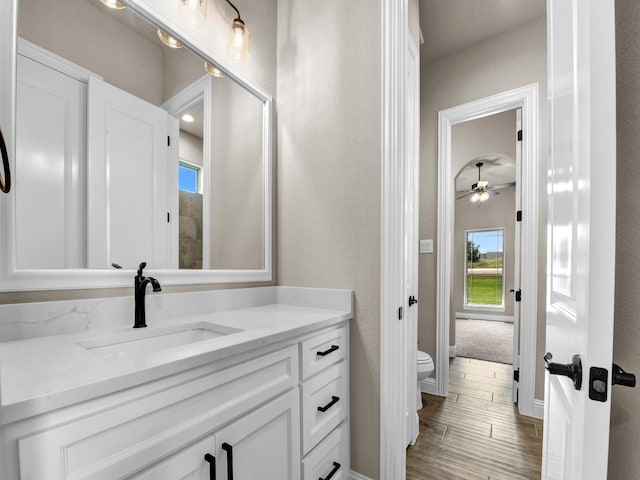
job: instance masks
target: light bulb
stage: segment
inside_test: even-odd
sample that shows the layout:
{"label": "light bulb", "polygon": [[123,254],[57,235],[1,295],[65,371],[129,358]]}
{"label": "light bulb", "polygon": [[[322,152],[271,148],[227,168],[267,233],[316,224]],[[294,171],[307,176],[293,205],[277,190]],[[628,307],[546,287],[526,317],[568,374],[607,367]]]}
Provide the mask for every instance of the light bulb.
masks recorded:
{"label": "light bulb", "polygon": [[224,78],[225,74],[218,68],[207,62],[205,62],[204,67],[207,72],[214,77],[219,78]]}
{"label": "light bulb", "polygon": [[190,123],[194,122],[194,118],[192,115],[188,114],[184,114],[182,117],[182,120],[188,123]]}
{"label": "light bulb", "polygon": [[101,0],[103,4],[110,8],[114,9],[121,10],[126,8],[126,6],[119,1],[117,0]]}
{"label": "light bulb", "polygon": [[200,26],[204,25],[207,17],[207,0],[179,0],[179,15],[191,25]]}
{"label": "light bulb", "polygon": [[477,203],[480,199],[480,195],[478,192],[474,192],[470,198],[470,201],[473,203]]}
{"label": "light bulb", "polygon": [[485,191],[481,193],[479,199],[480,202],[484,202],[490,198],[490,196],[488,192]]}
{"label": "light bulb", "polygon": [[231,59],[236,62],[243,62],[249,60],[250,33],[243,21],[239,17],[233,20],[231,28],[229,43],[228,48],[228,53]]}
{"label": "light bulb", "polygon": [[157,34],[159,39],[167,46],[175,49],[182,48],[183,45],[176,39],[165,32],[159,29],[157,29]]}

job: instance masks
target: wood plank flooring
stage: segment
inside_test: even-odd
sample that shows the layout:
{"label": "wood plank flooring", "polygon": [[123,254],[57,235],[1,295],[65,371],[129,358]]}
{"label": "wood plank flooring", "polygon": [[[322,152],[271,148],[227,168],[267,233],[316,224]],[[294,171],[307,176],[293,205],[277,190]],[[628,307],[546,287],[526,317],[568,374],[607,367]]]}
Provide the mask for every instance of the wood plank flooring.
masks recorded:
{"label": "wood plank flooring", "polygon": [[542,420],[520,415],[511,399],[511,365],[507,365],[460,357],[456,357],[450,361],[449,393],[447,398],[422,393],[424,408],[419,411],[420,431],[416,444],[407,448],[407,480],[516,480],[540,478],[542,445]]}

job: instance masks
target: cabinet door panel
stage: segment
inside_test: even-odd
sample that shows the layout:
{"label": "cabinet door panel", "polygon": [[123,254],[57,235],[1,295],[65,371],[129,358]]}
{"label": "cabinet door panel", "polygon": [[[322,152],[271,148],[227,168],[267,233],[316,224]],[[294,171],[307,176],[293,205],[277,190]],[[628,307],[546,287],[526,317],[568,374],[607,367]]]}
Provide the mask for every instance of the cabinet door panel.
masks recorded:
{"label": "cabinet door panel", "polygon": [[209,463],[204,460],[204,456],[208,453],[212,454],[215,450],[215,438],[212,436],[208,436],[203,439],[170,456],[166,459],[147,469],[142,472],[129,477],[129,480],[155,480],[159,479],[174,480],[211,480]]}
{"label": "cabinet door panel", "polygon": [[224,429],[216,433],[217,448],[216,452],[217,480],[225,480],[229,478],[228,464],[229,452],[222,447],[226,444],[232,447],[233,480],[275,479],[279,480],[300,480],[299,417],[299,403],[298,390],[295,389],[247,415]]}

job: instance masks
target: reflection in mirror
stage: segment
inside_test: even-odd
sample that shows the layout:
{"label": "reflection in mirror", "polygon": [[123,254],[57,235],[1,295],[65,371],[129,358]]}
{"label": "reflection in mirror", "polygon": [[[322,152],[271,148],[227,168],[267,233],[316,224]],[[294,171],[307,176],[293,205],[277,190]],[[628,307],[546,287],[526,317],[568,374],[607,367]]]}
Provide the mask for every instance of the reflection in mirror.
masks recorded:
{"label": "reflection in mirror", "polygon": [[112,10],[97,0],[20,0],[17,85],[16,219],[15,257],[17,269],[48,269],[109,268],[113,262],[131,270],[144,258],[152,268],[259,270],[265,268],[265,175],[264,102],[227,76],[213,76],[204,69],[205,61],[185,48],[172,48],[160,42],[156,27],[136,16],[130,9]]}
{"label": "reflection in mirror", "polygon": [[203,229],[203,132],[204,110],[204,102],[200,101],[180,117],[178,186],[179,190],[179,269],[201,269],[203,265],[202,233]]}

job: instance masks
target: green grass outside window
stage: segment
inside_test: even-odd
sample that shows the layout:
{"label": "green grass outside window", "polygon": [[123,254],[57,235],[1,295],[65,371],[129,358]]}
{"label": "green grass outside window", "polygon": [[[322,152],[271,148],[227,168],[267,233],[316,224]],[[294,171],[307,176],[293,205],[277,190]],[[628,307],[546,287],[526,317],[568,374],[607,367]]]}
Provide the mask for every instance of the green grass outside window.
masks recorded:
{"label": "green grass outside window", "polygon": [[471,275],[467,277],[467,304],[484,305],[502,305],[502,276],[479,275]]}

